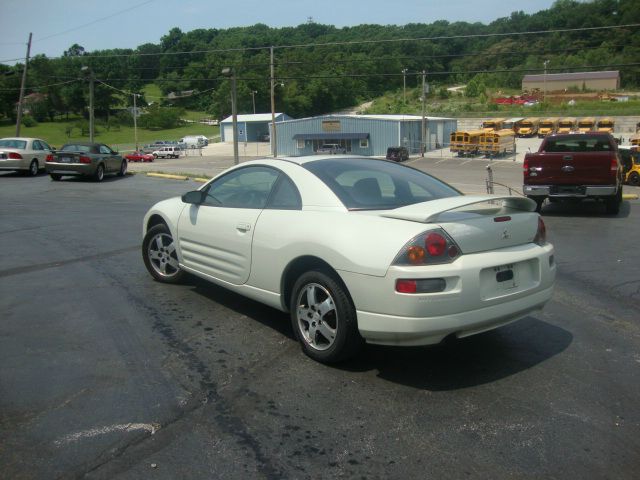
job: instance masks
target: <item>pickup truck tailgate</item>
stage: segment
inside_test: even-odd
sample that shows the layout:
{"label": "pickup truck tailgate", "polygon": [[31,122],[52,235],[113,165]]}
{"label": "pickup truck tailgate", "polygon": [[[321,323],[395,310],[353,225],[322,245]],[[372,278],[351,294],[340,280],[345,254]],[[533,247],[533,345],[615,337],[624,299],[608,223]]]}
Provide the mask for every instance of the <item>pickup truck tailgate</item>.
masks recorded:
{"label": "pickup truck tailgate", "polygon": [[528,154],[525,158],[525,166],[528,174],[526,183],[530,185],[574,185],[578,184],[587,185],[602,185],[615,183],[615,169],[612,173],[611,166],[612,162],[615,158],[615,152],[571,152],[553,153],[541,152],[533,154]]}

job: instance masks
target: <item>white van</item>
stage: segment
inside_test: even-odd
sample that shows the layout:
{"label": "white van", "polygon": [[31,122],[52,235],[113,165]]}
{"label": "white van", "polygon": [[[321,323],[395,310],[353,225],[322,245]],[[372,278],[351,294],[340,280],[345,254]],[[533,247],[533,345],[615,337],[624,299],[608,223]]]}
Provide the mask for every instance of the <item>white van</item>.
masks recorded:
{"label": "white van", "polygon": [[204,146],[208,145],[208,140],[206,136],[202,135],[194,135],[190,136],[186,136],[178,141],[180,144],[184,144],[186,148],[200,148]]}

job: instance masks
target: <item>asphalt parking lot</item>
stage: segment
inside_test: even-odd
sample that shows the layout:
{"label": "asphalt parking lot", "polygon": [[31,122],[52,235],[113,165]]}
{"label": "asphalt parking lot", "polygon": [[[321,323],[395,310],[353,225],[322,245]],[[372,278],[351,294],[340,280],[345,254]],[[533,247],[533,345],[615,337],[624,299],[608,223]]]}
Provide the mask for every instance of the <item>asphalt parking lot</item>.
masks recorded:
{"label": "asphalt parking lot", "polygon": [[[75,179],[53,182],[44,174],[34,178],[0,173],[0,233],[4,248],[0,261],[0,457],[1,478],[173,479],[178,478],[636,478],[640,457],[640,276],[639,272],[640,200],[625,201],[618,216],[605,216],[601,205],[546,205],[543,214],[559,267],[555,296],[543,312],[497,330],[439,346],[407,349],[370,346],[354,361],[332,368],[307,359],[296,344],[286,315],[194,278],[177,287],[155,283],[144,269],[140,252],[142,215],[154,202],[198,187],[194,182],[150,178],[140,174],[93,183]],[[487,161],[438,157],[409,160],[412,166],[426,170],[473,194],[483,192]],[[491,163],[496,181],[517,188],[522,164],[505,160]],[[214,173],[233,159],[205,157],[192,166]]]}

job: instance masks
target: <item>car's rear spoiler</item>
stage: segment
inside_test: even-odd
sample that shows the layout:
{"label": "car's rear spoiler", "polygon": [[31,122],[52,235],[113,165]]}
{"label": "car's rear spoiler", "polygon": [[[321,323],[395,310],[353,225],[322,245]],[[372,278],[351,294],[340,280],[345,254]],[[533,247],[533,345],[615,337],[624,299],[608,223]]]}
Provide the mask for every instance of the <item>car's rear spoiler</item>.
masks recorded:
{"label": "car's rear spoiler", "polygon": [[478,195],[468,196],[464,195],[457,197],[451,197],[424,202],[403,207],[393,210],[384,211],[380,215],[385,217],[394,218],[424,223],[429,223],[434,221],[443,213],[471,205],[490,202],[500,204],[503,209],[531,212],[535,211],[537,205],[534,201],[524,197],[485,195]]}

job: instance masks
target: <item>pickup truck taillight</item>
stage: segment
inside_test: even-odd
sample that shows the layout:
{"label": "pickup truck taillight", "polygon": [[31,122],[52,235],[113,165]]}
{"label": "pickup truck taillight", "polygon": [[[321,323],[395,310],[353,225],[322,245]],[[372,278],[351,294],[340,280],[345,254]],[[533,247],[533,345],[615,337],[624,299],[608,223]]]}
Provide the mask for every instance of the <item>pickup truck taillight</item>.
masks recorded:
{"label": "pickup truck taillight", "polygon": [[14,152],[9,152],[8,154],[8,158],[11,159],[21,159],[23,158],[21,154]]}
{"label": "pickup truck taillight", "polygon": [[529,162],[527,158],[525,158],[523,164],[524,176],[526,179],[529,175]]}
{"label": "pickup truck taillight", "polygon": [[617,172],[618,168],[618,162],[616,158],[613,158],[611,161],[610,171],[613,172]]}

